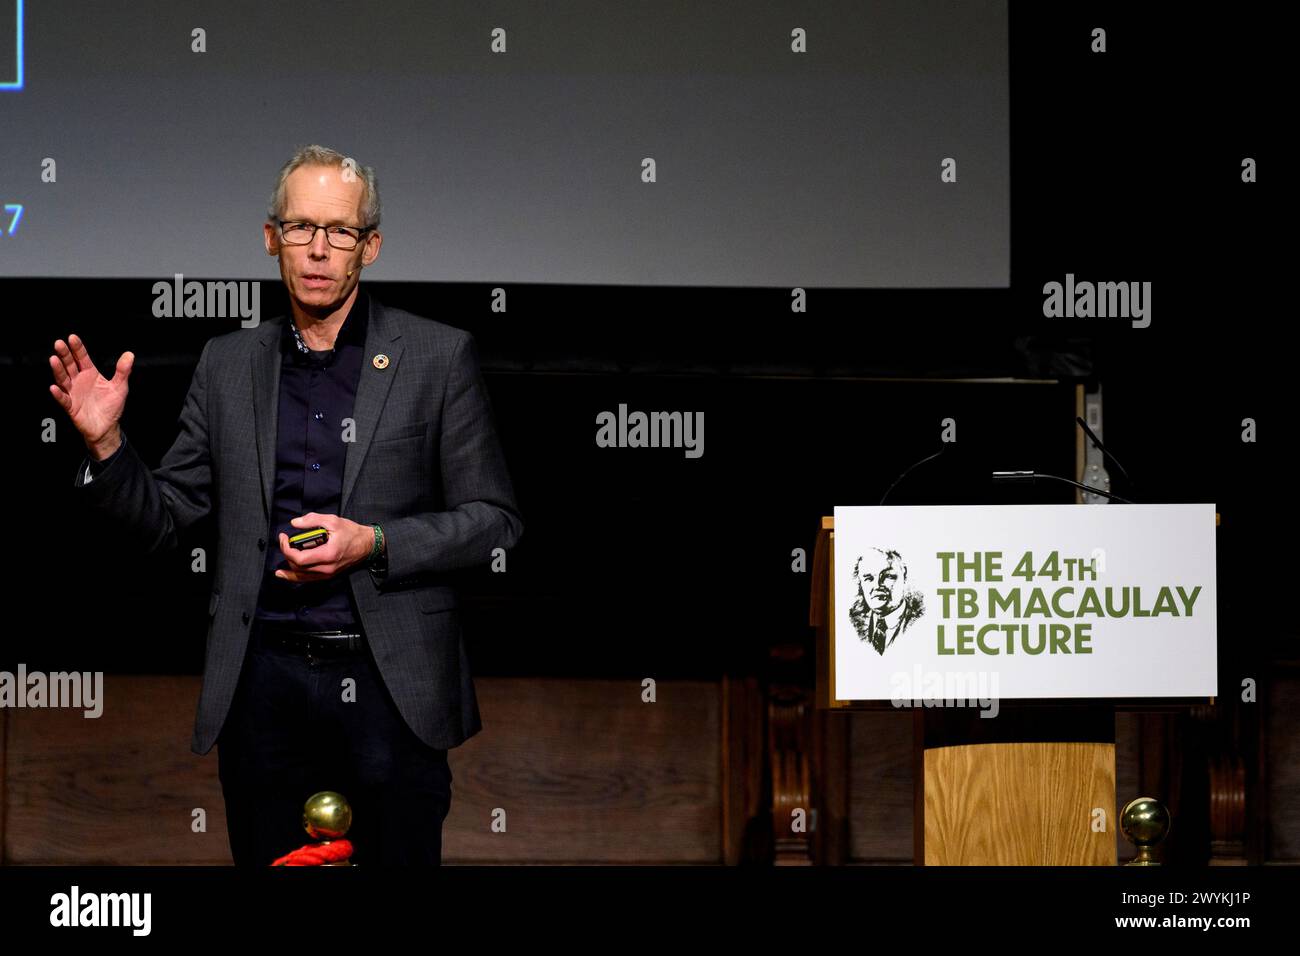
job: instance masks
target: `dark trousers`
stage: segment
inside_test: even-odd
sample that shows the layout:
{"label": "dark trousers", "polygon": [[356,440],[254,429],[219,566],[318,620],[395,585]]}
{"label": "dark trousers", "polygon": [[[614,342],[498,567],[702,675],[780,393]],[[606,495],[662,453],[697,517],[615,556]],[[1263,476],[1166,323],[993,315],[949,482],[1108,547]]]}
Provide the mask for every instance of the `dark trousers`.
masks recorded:
{"label": "dark trousers", "polygon": [[[383,683],[367,645],[343,657],[314,658],[279,648],[261,646],[255,629],[229,716],[218,739],[219,776],[224,794],[231,850],[236,866],[267,866],[280,856],[313,841],[303,828],[303,807],[310,795],[326,789],[341,792],[353,808],[353,824],[346,836],[353,844],[354,865],[440,865],[442,827],[451,802],[451,775],[446,751],[429,747],[405,723]],[[350,692],[344,681],[356,681]]]}

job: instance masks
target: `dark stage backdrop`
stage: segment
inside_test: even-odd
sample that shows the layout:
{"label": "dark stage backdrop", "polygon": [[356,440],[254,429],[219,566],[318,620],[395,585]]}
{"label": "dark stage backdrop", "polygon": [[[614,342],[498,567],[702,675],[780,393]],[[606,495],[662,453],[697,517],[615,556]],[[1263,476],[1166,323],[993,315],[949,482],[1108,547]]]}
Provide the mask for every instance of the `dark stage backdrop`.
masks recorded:
{"label": "dark stage backdrop", "polygon": [[[885,6],[854,7],[852,16],[790,5],[700,27],[679,7],[592,8],[567,61],[553,50],[565,23],[507,7],[512,66],[491,79],[485,20],[444,15],[415,32],[393,11],[349,23],[348,86],[317,82],[335,47],[321,39],[305,81],[267,80],[284,32],[243,26],[235,45],[220,12],[178,3],[156,17],[117,13],[112,23],[30,10],[26,90],[0,93],[2,199],[29,203],[19,232],[0,241],[0,275],[0,289],[6,336],[0,392],[8,423],[6,588],[17,623],[5,629],[0,664],[45,669],[199,672],[209,578],[189,573],[188,552],[149,561],[121,553],[94,517],[72,509],[71,482],[83,448],[46,392],[51,341],[76,329],[104,365],[129,347],[139,355],[125,426],[152,462],[168,447],[201,344],[236,321],[151,318],[152,281],[178,270],[202,278],[270,275],[255,234],[276,167],[297,141],[332,141],[378,167],[393,226],[369,285],[388,301],[475,332],[528,526],[505,575],[465,576],[471,657],[479,673],[700,673],[747,667],[777,633],[806,639],[807,576],[790,572],[791,548],[811,547],[816,520],[837,504],[874,503],[901,470],[938,447],[942,418],[955,418],[958,443],[899,487],[892,501],[999,501],[991,467],[1070,472],[1074,445],[1072,383],[1103,386],[1106,440],[1135,481],[1115,488],[1142,501],[1214,501],[1224,516],[1218,557],[1226,655],[1242,663],[1295,655],[1295,625],[1269,598],[1284,591],[1282,548],[1295,537],[1287,454],[1295,435],[1286,246],[1273,238],[1279,207],[1277,72],[1266,12],[1205,24],[1121,5],[1013,3],[1005,21],[994,4],[897,6],[912,27],[873,28]],[[677,450],[597,449],[595,415],[619,407],[705,413],[705,455],[692,461]],[[1042,286],[1066,278],[1153,283],[1151,323],[1045,317]],[[861,212],[892,150],[911,155],[921,192],[893,188],[869,216]],[[836,80],[862,79],[892,62],[889,97],[929,91],[932,109],[908,111]],[[802,74],[787,60],[788,28],[807,22],[816,59]],[[957,144],[980,159],[943,192],[938,164]],[[171,34],[210,23],[206,60]],[[662,148],[659,184],[640,184],[635,163]],[[324,4],[305,28],[319,40],[344,7]],[[973,57],[990,79],[947,97]],[[958,204],[947,218],[924,215],[920,192]],[[478,33],[474,54],[449,55],[452,31]],[[62,156],[57,187],[38,180],[43,156]],[[1109,26],[1109,52],[1089,52],[1090,29]],[[807,312],[791,313],[791,284],[808,288]],[[1242,158],[1260,160],[1260,182],[1241,183]],[[933,382],[967,377],[1031,379],[1023,384]],[[263,313],[278,312],[284,295],[266,282]],[[716,75],[704,86],[695,61],[709,50]],[[971,48],[955,60],[934,45],[961,39]],[[490,311],[492,288],[508,289],[508,312]],[[44,417],[59,422],[59,442],[39,440]],[[1045,486],[1040,500],[1069,500],[1069,492]],[[122,54],[146,38],[155,56]],[[102,44],[74,44],[94,27]],[[190,62],[208,72],[179,81]],[[1261,440],[1241,441],[1247,419]],[[76,47],[73,64],[49,56]],[[428,90],[417,111],[404,97]]]}

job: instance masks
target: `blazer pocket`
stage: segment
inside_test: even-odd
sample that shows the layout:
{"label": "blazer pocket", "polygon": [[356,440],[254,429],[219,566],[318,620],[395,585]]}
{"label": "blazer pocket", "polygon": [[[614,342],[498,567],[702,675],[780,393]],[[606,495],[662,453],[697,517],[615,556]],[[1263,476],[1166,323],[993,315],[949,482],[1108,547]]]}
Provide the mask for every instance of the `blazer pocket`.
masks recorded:
{"label": "blazer pocket", "polygon": [[210,596],[208,613],[212,617],[215,613],[219,603],[220,597],[220,592],[213,591]]}
{"label": "blazer pocket", "polygon": [[383,442],[423,436],[430,423],[429,420],[413,422],[377,430],[372,440],[376,442]]}
{"label": "blazer pocket", "polygon": [[423,613],[434,613],[452,608],[457,605],[457,599],[454,591],[449,587],[421,588],[417,593],[417,603]]}

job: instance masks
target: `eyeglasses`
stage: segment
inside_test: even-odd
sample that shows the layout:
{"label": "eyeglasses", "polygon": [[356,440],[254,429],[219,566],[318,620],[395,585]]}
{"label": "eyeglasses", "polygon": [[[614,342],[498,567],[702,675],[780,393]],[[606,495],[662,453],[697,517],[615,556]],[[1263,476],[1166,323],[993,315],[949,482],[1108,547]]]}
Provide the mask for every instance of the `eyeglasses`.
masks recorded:
{"label": "eyeglasses", "polygon": [[285,243],[293,245],[306,245],[314,241],[316,230],[324,227],[328,244],[343,251],[355,249],[362,236],[371,231],[373,227],[323,226],[307,222],[279,220],[281,235]]}

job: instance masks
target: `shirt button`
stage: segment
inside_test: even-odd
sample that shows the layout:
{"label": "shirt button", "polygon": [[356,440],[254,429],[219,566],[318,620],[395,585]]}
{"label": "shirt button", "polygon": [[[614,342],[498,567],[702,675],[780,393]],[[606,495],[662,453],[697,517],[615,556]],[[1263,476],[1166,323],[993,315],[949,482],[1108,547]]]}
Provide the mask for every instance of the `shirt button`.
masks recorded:
{"label": "shirt button", "polygon": [[318,471],[320,468],[320,464],[318,463],[313,463],[311,467],[313,471]]}
{"label": "shirt button", "polygon": [[258,538],[257,545],[259,550],[265,550],[266,544],[266,540],[263,538]]}
{"label": "shirt button", "polygon": [[318,411],[314,416],[317,421],[323,420],[323,413]]}
{"label": "shirt button", "polygon": [[249,624],[249,613],[245,612],[241,614],[241,619],[244,624]]}

